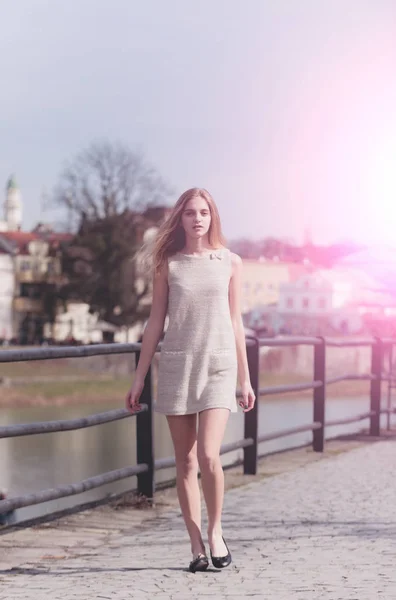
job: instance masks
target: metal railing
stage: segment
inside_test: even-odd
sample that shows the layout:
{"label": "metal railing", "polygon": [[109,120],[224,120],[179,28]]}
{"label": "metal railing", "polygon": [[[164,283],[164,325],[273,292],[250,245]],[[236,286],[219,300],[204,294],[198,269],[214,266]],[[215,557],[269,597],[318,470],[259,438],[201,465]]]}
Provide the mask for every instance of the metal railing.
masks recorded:
{"label": "metal railing", "polygon": [[[244,438],[222,446],[221,455],[243,448],[243,473],[253,475],[257,474],[258,447],[260,443],[312,430],[312,447],[315,452],[324,452],[325,428],[370,419],[369,436],[380,436],[380,414],[396,412],[388,404],[388,408],[381,410],[381,381],[395,381],[391,374],[387,377],[382,376],[384,348],[392,348],[396,341],[392,339],[345,340],[341,341],[314,337],[287,337],[262,339],[247,338],[246,342],[249,368],[252,385],[257,397],[313,389],[313,419],[311,423],[262,435],[258,431],[258,414],[260,403],[256,401],[254,409],[246,413],[244,419]],[[98,425],[126,418],[136,418],[137,465],[124,467],[88,478],[80,482],[62,485],[53,488],[0,501],[0,516],[13,510],[81,493],[121,479],[137,476],[137,493],[151,499],[155,492],[155,471],[176,466],[174,457],[158,459],[154,458],[152,403],[152,376],[150,367],[146,377],[140,401],[142,409],[133,415],[123,408],[76,419],[19,424],[0,427],[0,438],[5,438],[74,430]],[[312,382],[259,388],[260,367],[260,347],[302,346],[312,346],[314,351]],[[326,386],[340,381],[366,380],[370,382],[370,411],[349,418],[325,421]],[[0,352],[0,363],[75,357],[81,357],[127,353],[135,354],[137,364],[139,360],[141,344],[103,344],[88,346],[17,350],[5,350]],[[326,347],[352,347],[367,346],[371,348],[371,372],[365,375],[349,374],[326,379]]]}

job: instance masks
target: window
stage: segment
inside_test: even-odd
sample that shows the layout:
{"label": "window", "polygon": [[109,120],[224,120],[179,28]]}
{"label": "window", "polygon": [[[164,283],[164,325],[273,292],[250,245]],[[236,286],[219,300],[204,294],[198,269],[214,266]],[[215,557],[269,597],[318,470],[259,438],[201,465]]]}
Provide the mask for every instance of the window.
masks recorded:
{"label": "window", "polygon": [[33,273],[36,275],[40,274],[42,271],[41,264],[39,260],[35,260],[32,266]]}
{"label": "window", "polygon": [[42,294],[42,290],[40,285],[27,283],[22,283],[20,286],[20,297],[34,299],[40,299],[40,298]]}
{"label": "window", "polygon": [[51,275],[51,274],[55,274],[55,265],[54,261],[48,261],[47,264],[47,273]]}
{"label": "window", "polygon": [[318,299],[318,308],[322,310],[325,310],[326,308],[326,299],[322,297]]}
{"label": "window", "polygon": [[291,297],[287,298],[287,300],[286,305],[288,309],[292,309],[294,307],[294,303],[293,298],[289,298]]}
{"label": "window", "polygon": [[303,309],[308,309],[309,307],[309,298],[303,298],[303,304],[302,302]]}
{"label": "window", "polygon": [[31,265],[30,261],[26,260],[22,260],[20,264],[20,270],[21,272],[25,272],[31,270]]}

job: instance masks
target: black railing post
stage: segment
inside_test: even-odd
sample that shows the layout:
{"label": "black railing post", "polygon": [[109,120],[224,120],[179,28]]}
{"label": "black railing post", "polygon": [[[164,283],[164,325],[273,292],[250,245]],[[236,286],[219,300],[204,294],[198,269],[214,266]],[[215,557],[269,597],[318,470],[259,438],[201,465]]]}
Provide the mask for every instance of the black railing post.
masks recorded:
{"label": "black railing post", "polygon": [[256,401],[253,409],[245,414],[244,427],[244,438],[253,438],[253,445],[244,448],[244,459],[243,463],[245,475],[255,475],[257,472],[257,463],[258,449],[257,445],[258,429],[259,392],[259,373],[260,369],[259,360],[259,342],[257,338],[247,338],[247,341],[254,342],[247,345],[247,356],[249,369],[250,381],[256,397]]}
{"label": "black railing post", "polygon": [[[153,498],[155,490],[154,469],[153,425],[152,410],[152,384],[151,367],[150,367],[144,381],[144,387],[140,399],[140,403],[147,404],[149,410],[136,414],[136,421],[137,458],[137,464],[148,464],[148,471],[144,473],[138,474],[138,493],[149,499]],[[139,351],[136,355],[136,365],[138,364],[140,356]]]}
{"label": "black railing post", "polygon": [[326,388],[326,346],[324,338],[320,338],[320,343],[314,345],[314,381],[321,381],[322,383],[321,387],[314,388],[313,395],[313,421],[321,423],[321,428],[313,430],[313,450],[316,452],[323,452],[324,448],[325,426],[325,410]]}
{"label": "black railing post", "polygon": [[383,351],[381,339],[376,338],[372,347],[371,368],[371,374],[374,375],[375,379],[371,380],[370,387],[370,410],[374,413],[370,418],[370,436],[380,436],[380,420],[381,398],[381,388],[382,366],[382,359]]}

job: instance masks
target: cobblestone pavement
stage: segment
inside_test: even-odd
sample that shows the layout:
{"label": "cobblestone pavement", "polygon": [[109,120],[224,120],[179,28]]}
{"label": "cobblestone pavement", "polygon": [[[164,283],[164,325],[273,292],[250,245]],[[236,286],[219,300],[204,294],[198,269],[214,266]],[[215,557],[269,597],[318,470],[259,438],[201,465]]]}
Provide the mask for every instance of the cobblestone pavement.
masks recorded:
{"label": "cobblestone pavement", "polygon": [[[394,441],[385,441],[363,446],[227,492],[224,515],[224,533],[234,557],[232,566],[222,571],[211,569],[204,573],[190,574],[186,568],[190,558],[186,535],[179,511],[174,510],[139,524],[128,520],[131,510],[104,513],[93,511],[75,527],[57,525],[23,530],[0,537],[0,598],[30,600],[123,599],[222,600],[252,598],[274,600],[394,600],[396,596],[396,446]],[[24,549],[23,560],[17,560],[17,548]]]}

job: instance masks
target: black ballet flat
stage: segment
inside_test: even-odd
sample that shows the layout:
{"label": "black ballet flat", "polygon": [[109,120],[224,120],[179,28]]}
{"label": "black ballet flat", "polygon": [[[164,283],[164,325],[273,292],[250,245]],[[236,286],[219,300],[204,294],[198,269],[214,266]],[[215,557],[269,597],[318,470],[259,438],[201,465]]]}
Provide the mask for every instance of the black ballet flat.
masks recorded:
{"label": "black ballet flat", "polygon": [[209,566],[209,562],[207,556],[204,554],[199,554],[195,559],[190,562],[189,567],[189,571],[193,573],[205,571],[208,567]]}
{"label": "black ballet flat", "polygon": [[232,557],[224,537],[222,538],[227,549],[227,555],[226,555],[222,557],[214,557],[211,551],[211,558],[213,566],[218,569],[224,568],[230,565],[232,561]]}

